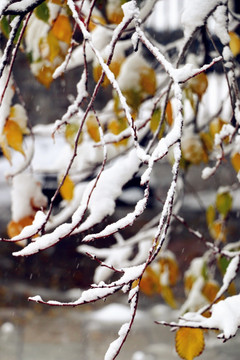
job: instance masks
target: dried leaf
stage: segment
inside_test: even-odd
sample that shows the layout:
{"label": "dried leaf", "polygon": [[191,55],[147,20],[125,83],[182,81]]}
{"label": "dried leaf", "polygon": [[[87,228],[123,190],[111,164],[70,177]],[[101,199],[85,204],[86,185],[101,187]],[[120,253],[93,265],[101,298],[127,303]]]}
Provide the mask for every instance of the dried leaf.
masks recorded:
{"label": "dried leaf", "polygon": [[203,330],[199,329],[187,328],[182,327],[184,328],[179,328],[176,333],[175,342],[176,351],[181,358],[187,360],[192,360],[203,352],[205,344],[204,339]]}
{"label": "dried leaf", "polygon": [[67,175],[65,179],[63,184],[60,189],[60,193],[63,199],[69,201],[71,201],[73,197],[74,193],[74,188],[75,186],[69,175]]}

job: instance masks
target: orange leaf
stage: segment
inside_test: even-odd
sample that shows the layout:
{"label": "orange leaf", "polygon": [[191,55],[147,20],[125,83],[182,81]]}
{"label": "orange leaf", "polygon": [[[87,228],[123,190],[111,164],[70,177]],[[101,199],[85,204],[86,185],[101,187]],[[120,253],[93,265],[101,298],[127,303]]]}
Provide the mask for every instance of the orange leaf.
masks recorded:
{"label": "orange leaf", "polygon": [[10,221],[7,226],[7,232],[9,237],[11,238],[18,235],[22,230],[25,227],[32,224],[33,221],[35,217],[30,215],[23,218],[17,222],[14,221]]}
{"label": "orange leaf", "polygon": [[59,15],[55,21],[53,25],[52,30],[53,34],[55,35],[57,39],[64,42],[68,44],[70,44],[72,36],[72,28],[68,17],[64,15]]}
{"label": "orange leaf", "polygon": [[69,201],[71,201],[73,197],[74,193],[74,184],[69,175],[67,175],[65,179],[63,184],[60,189],[60,193],[63,199]]}
{"label": "orange leaf", "polygon": [[182,327],[184,328],[179,328],[176,333],[175,342],[176,351],[181,358],[187,360],[192,360],[203,352],[205,344],[204,339],[203,330],[199,329],[188,328]]}

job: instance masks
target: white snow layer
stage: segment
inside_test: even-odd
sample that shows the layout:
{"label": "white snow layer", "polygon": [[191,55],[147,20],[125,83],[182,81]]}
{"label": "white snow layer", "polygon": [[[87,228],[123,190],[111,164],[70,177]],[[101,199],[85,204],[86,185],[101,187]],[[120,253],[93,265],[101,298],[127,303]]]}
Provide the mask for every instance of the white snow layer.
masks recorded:
{"label": "white snow layer", "polygon": [[224,340],[227,340],[235,335],[240,324],[240,295],[235,295],[220,301],[212,306],[211,317],[207,318],[199,314],[195,313],[186,313],[180,321],[180,324],[189,326],[206,328],[211,329],[218,329],[223,332],[217,337]]}
{"label": "white snow layer", "polygon": [[193,33],[196,28],[202,26],[206,20],[207,18],[216,7],[221,3],[221,4],[225,2],[226,4],[226,0],[222,1],[220,0],[187,0],[185,1],[184,10],[182,16],[181,21],[184,27],[184,31],[186,38],[189,38]]}

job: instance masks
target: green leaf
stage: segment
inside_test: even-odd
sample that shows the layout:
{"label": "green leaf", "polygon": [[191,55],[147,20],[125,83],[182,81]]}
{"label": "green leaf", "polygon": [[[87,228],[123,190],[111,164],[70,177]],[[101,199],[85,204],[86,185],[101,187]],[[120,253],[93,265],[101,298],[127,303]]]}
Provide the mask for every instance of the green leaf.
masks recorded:
{"label": "green leaf", "polygon": [[43,21],[47,23],[48,23],[49,17],[50,15],[48,7],[44,1],[42,4],[41,4],[37,7],[36,8],[34,12],[37,17],[38,18]]}
{"label": "green leaf", "polygon": [[222,274],[225,274],[226,271],[228,266],[231,261],[232,260],[230,260],[224,256],[220,256],[218,259],[218,263],[220,270]]}
{"label": "green leaf", "polygon": [[11,28],[8,21],[6,16],[3,16],[0,22],[0,26],[3,34],[4,34],[4,36],[8,38],[11,30]]}
{"label": "green leaf", "polygon": [[219,213],[220,213],[225,219],[232,207],[232,197],[230,193],[228,192],[225,192],[217,194],[216,201],[216,207]]}

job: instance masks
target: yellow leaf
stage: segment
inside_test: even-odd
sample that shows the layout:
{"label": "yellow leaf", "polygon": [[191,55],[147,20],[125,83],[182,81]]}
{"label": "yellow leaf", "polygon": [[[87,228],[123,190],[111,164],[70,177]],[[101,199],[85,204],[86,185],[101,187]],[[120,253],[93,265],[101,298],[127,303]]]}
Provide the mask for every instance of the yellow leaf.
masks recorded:
{"label": "yellow leaf", "polygon": [[184,288],[187,294],[189,293],[192,288],[193,285],[196,280],[192,275],[188,274],[186,276],[185,274],[184,281]]}
{"label": "yellow leaf", "polygon": [[210,136],[214,139],[215,135],[216,134],[220,132],[224,124],[226,124],[226,122],[225,122],[220,118],[216,118],[212,120],[209,126],[209,132]]}
{"label": "yellow leaf", "polygon": [[161,288],[158,274],[150,267],[148,267],[145,272],[141,280],[140,285],[140,289],[145,295],[150,296],[151,296],[157,293],[161,293]]}
{"label": "yellow leaf", "polygon": [[140,105],[143,99],[142,92],[139,90],[135,88],[132,88],[122,91],[123,94],[126,99],[127,103],[133,110],[137,112]]}
{"label": "yellow leaf", "polygon": [[237,173],[240,171],[240,153],[233,153],[231,157],[231,162],[233,167]]}
{"label": "yellow leaf", "polygon": [[205,149],[210,152],[213,150],[214,140],[209,133],[207,133],[201,132],[200,134],[200,138],[203,144]]}
{"label": "yellow leaf", "polygon": [[[65,137],[68,143],[74,148],[75,144],[76,136],[79,129],[79,125],[78,124],[73,122],[74,123],[69,123],[66,125],[65,132]],[[78,141],[78,145],[82,142],[83,138],[83,134],[81,132],[81,134]]]}
{"label": "yellow leaf", "polygon": [[179,275],[179,271],[178,266],[176,262],[173,258],[167,257],[162,257],[164,258],[160,258],[159,262],[161,271],[161,273],[165,272],[166,268],[167,268],[168,273],[168,277],[169,285],[174,286],[176,283]]}
{"label": "yellow leaf", "polygon": [[100,141],[100,137],[99,128],[97,121],[94,115],[89,115],[86,121],[87,131],[89,135],[95,142],[99,142]]}
{"label": "yellow leaf", "polygon": [[224,192],[218,193],[216,199],[216,207],[219,213],[225,218],[229,213],[232,207],[232,204],[233,200],[231,195],[230,192],[226,191]]}
{"label": "yellow leaf", "polygon": [[211,227],[215,219],[216,212],[214,207],[213,205],[209,205],[209,206],[206,211],[206,218],[207,224],[210,228]]}
{"label": "yellow leaf", "polygon": [[174,309],[178,308],[177,307],[177,306],[172,290],[169,286],[162,286],[161,289],[161,294],[164,300],[168,305]]}
{"label": "yellow leaf", "polygon": [[69,201],[71,201],[73,197],[74,193],[74,184],[69,175],[67,175],[63,184],[60,189],[60,193],[63,199]]}
{"label": "yellow leaf", "polygon": [[51,66],[43,65],[40,70],[36,77],[37,77],[38,81],[47,88],[49,88],[53,80],[53,77],[52,77],[54,70]]}
{"label": "yellow leaf", "polygon": [[58,40],[53,32],[54,31],[49,31],[48,35],[47,36],[47,41],[49,49],[48,58],[49,59],[52,64],[54,60],[59,54],[60,54],[61,50]]}
{"label": "yellow leaf", "polygon": [[202,289],[202,293],[207,299],[210,303],[212,303],[216,296],[220,288],[218,284],[216,282],[212,281],[209,281],[205,283]]}
{"label": "yellow leaf", "polygon": [[158,128],[161,116],[161,109],[155,109],[155,111],[154,111],[150,121],[150,130],[154,133],[157,129]]}
{"label": "yellow leaf", "polygon": [[[112,62],[109,66],[109,68],[113,73],[115,76],[116,77],[119,75],[121,64],[123,60],[123,58],[119,58],[119,61],[112,61]],[[93,77],[96,83],[99,79],[102,73],[102,68],[100,64],[98,64],[93,66]],[[101,86],[106,87],[110,84],[110,82],[107,76],[105,75],[103,82],[102,81]]]}
{"label": "yellow leaf", "polygon": [[[113,120],[108,124],[108,128],[110,132],[116,135],[120,134],[121,132],[127,128],[128,124],[126,118],[118,118],[120,119]],[[128,139],[126,138],[114,144],[115,146],[119,146],[121,145],[126,146],[128,142]]]}
{"label": "yellow leaf", "polygon": [[123,12],[121,7],[121,3],[120,1],[116,2],[115,0],[114,5],[114,6],[109,2],[110,4],[106,6],[106,12],[107,18],[109,22],[114,24],[118,24],[122,21],[123,17]]}
{"label": "yellow leaf", "polygon": [[64,15],[59,15],[53,24],[52,28],[52,32],[58,40],[62,41],[68,44],[70,44],[72,36],[72,29],[70,21],[68,17]]}
{"label": "yellow leaf", "polygon": [[234,32],[230,32],[229,35],[230,36],[230,40],[229,45],[232,52],[234,56],[237,56],[240,52],[240,39],[238,35]]}
{"label": "yellow leaf", "polygon": [[51,2],[58,5],[64,5],[62,4],[66,3],[67,0],[50,0],[50,2]]}
{"label": "yellow leaf", "polygon": [[172,106],[170,101],[168,101],[166,109],[166,120],[169,126],[172,126],[173,122],[173,115]]}
{"label": "yellow leaf", "polygon": [[8,118],[8,119],[16,122],[19,126],[23,134],[29,134],[29,130],[27,127],[27,123],[28,119],[26,111],[24,107],[20,104],[16,104],[13,106],[11,106],[10,111]]}
{"label": "yellow leaf", "polygon": [[175,342],[176,351],[181,358],[187,360],[192,360],[203,352],[205,344],[204,339],[203,330],[199,329],[187,328],[182,327],[184,328],[179,328],[176,333]]}
{"label": "yellow leaf", "polygon": [[2,135],[0,138],[0,144],[3,154],[10,163],[11,165],[11,156],[10,147],[9,149],[7,141],[6,136]]}
{"label": "yellow leaf", "polygon": [[205,92],[206,92],[208,85],[208,80],[207,75],[203,72],[201,73],[189,80],[188,84],[193,93],[197,94],[200,100]]}
{"label": "yellow leaf", "polygon": [[21,129],[17,123],[15,121],[7,119],[7,120],[4,127],[3,133],[5,134],[8,146],[21,153],[24,155],[24,151],[22,147],[23,139],[23,135]]}
{"label": "yellow leaf", "polygon": [[224,222],[219,219],[216,219],[209,227],[210,233],[213,238],[213,239],[224,242],[226,241],[227,234],[227,230]]}
{"label": "yellow leaf", "polygon": [[156,77],[154,69],[150,67],[144,66],[143,66],[140,71],[140,85],[142,89],[142,91],[148,94],[149,95],[154,95],[156,91],[157,84],[156,83]]}
{"label": "yellow leaf", "polygon": [[98,24],[105,25],[106,23],[105,19],[101,16],[95,15],[93,15],[90,20],[89,25],[89,30],[90,32],[94,30]]}

